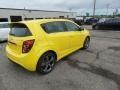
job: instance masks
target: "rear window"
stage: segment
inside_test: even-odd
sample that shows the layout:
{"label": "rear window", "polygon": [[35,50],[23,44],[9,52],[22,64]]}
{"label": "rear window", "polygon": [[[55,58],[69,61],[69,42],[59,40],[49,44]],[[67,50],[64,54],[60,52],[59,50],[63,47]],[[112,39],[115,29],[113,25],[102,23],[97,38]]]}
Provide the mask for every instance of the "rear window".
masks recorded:
{"label": "rear window", "polygon": [[62,32],[66,31],[65,28],[64,23],[60,21],[59,22],[55,21],[57,22],[49,22],[41,25],[42,27],[45,31],[45,32],[50,33]]}
{"label": "rear window", "polygon": [[11,27],[10,34],[10,35],[14,36],[19,37],[31,36],[32,34],[31,33],[25,24],[21,24],[15,23],[14,24],[10,24],[10,29]]}

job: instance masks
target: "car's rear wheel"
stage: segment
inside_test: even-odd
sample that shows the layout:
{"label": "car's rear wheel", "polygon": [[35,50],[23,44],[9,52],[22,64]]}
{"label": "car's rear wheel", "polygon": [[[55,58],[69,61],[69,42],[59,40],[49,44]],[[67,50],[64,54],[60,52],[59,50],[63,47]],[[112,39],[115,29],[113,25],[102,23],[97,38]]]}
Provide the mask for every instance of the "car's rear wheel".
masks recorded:
{"label": "car's rear wheel", "polygon": [[56,55],[55,54],[51,52],[46,52],[48,53],[43,54],[39,60],[37,66],[36,70],[40,73],[43,74],[47,74],[51,72],[54,68],[56,63]]}
{"label": "car's rear wheel", "polygon": [[90,37],[87,37],[84,42],[83,47],[83,49],[88,49],[90,45]]}

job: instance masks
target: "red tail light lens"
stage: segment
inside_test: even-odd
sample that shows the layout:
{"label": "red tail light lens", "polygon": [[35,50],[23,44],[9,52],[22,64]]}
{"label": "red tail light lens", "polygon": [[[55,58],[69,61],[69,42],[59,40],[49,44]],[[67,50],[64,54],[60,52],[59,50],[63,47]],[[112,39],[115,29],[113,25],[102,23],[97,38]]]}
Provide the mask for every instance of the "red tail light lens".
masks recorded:
{"label": "red tail light lens", "polygon": [[28,53],[31,49],[33,46],[35,40],[34,39],[32,40],[28,40],[23,42],[22,51],[22,53]]}

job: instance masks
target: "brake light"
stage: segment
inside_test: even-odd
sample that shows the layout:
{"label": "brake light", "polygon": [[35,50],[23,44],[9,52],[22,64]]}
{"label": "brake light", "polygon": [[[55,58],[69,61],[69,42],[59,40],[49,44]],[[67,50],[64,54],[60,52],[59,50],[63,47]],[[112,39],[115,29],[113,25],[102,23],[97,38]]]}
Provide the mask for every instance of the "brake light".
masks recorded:
{"label": "brake light", "polygon": [[35,40],[34,39],[32,40],[28,40],[23,42],[22,49],[22,53],[28,53],[31,49],[33,46]]}

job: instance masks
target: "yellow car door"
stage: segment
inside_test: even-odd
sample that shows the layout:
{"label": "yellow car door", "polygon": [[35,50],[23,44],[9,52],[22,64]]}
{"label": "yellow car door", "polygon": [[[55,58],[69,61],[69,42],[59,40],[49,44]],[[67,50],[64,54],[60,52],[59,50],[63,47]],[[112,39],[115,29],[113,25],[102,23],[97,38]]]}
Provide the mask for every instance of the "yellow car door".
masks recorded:
{"label": "yellow car door", "polygon": [[68,33],[67,35],[68,31],[67,33],[66,30],[64,26],[64,23],[61,21],[55,21],[53,22],[49,22],[42,25],[42,27],[45,31],[47,34],[46,38],[51,46],[57,49],[58,52],[59,50],[60,54],[63,54],[61,55],[62,57],[64,53],[65,54],[68,50],[69,48],[70,50],[70,38]]}
{"label": "yellow car door", "polygon": [[83,34],[81,29],[80,31],[80,26],[79,26],[76,24],[72,22],[66,21],[65,24],[68,31],[71,43],[70,45],[72,45],[69,47],[74,48],[80,47],[78,48],[82,47],[84,38],[84,34]]}

